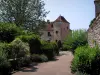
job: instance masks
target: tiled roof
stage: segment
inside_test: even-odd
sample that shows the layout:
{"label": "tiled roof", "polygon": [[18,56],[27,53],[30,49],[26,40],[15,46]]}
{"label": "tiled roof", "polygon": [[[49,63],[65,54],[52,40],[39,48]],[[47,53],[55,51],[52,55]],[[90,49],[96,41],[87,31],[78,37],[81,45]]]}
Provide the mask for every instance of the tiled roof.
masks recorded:
{"label": "tiled roof", "polygon": [[64,22],[69,23],[63,16],[59,16],[55,21],[48,24],[45,29],[47,31],[52,31],[53,30],[52,26],[54,22]]}
{"label": "tiled roof", "polygon": [[64,22],[69,23],[63,16],[59,16],[54,22]]}

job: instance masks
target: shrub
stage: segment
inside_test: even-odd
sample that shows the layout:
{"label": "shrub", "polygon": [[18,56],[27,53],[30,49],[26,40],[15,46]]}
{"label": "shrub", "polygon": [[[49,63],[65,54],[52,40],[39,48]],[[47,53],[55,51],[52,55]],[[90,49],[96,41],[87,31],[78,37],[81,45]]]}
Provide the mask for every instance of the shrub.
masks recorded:
{"label": "shrub", "polygon": [[72,66],[71,69],[72,67],[72,72],[74,72],[78,71],[82,73],[86,73],[92,75],[99,75],[100,73],[100,63],[99,65],[100,61],[100,49],[98,47],[92,48],[86,46],[84,47],[78,47],[75,52],[75,56],[72,62]]}
{"label": "shrub", "polygon": [[21,67],[30,65],[32,61],[31,62],[30,56],[26,56],[22,58],[19,60],[19,63]]}
{"label": "shrub", "polygon": [[0,41],[3,42],[10,42],[14,40],[16,36],[20,35],[22,30],[15,25],[16,24],[6,23],[0,23]]}
{"label": "shrub", "polygon": [[41,60],[40,55],[36,54],[31,55],[31,58],[32,62],[41,62]]}
{"label": "shrub", "polygon": [[42,53],[40,49],[41,44],[39,38],[39,36],[32,34],[34,35],[22,35],[18,37],[24,42],[28,42],[29,43],[30,51],[31,54],[41,54]]}
{"label": "shrub", "polygon": [[31,54],[35,54],[33,53],[37,54],[41,54],[42,52],[40,48],[41,48],[41,44],[39,39],[34,39],[34,38],[29,41],[30,50]]}
{"label": "shrub", "polygon": [[10,48],[9,53],[10,56],[11,54],[10,58],[14,59],[15,58],[20,58],[25,56],[29,54],[29,48],[28,44],[23,42],[18,38],[17,38],[9,44],[9,50]]}
{"label": "shrub", "polygon": [[24,42],[30,42],[31,39],[39,39],[39,36],[34,34],[30,34],[32,33],[28,34],[30,33],[27,34],[18,36],[18,38],[19,38]]}
{"label": "shrub", "polygon": [[9,74],[10,70],[9,67],[10,69],[10,64],[7,58],[7,55],[1,46],[0,49],[0,73],[1,75],[5,75]]}
{"label": "shrub", "polygon": [[47,62],[48,60],[47,56],[45,55],[41,55],[40,57],[42,61],[43,62]]}
{"label": "shrub", "polygon": [[51,44],[53,47],[55,55],[59,55],[59,50],[58,46],[56,42],[51,42]]}
{"label": "shrub", "polygon": [[0,42],[0,48],[2,48],[5,52],[6,53],[10,52],[9,51],[9,47],[8,43],[4,43]]}
{"label": "shrub", "polygon": [[32,62],[44,62],[48,61],[48,58],[44,55],[35,54],[31,55],[31,58]]}
{"label": "shrub", "polygon": [[15,60],[10,60],[11,66],[12,69],[15,70],[19,70],[21,66],[22,67],[23,67],[27,66],[31,64],[30,56],[24,56],[26,57],[19,58],[13,59]]}
{"label": "shrub", "polygon": [[87,44],[87,34],[86,30],[73,30],[67,37],[64,41],[63,48],[66,50],[74,50],[79,46],[83,46]]}
{"label": "shrub", "polygon": [[44,41],[41,41],[41,45],[42,43],[41,48],[41,49],[44,55],[45,54],[48,58],[48,60],[50,60],[54,59],[55,55],[54,47],[52,43]]}
{"label": "shrub", "polygon": [[32,60],[31,62],[30,56],[26,56],[28,57],[24,57],[23,64],[23,66],[27,66],[31,64]]}
{"label": "shrub", "polygon": [[32,61],[28,61],[30,60],[28,56],[30,55],[29,49],[29,45],[28,44],[23,42],[18,38],[15,39],[15,40],[8,44],[9,43],[0,43],[0,48],[2,48],[4,52],[5,52],[7,56],[6,55],[6,59],[9,59],[9,61],[11,65],[10,71],[12,69],[16,70],[20,68],[22,66],[26,65]]}
{"label": "shrub", "polygon": [[11,59],[10,64],[11,62],[11,68],[15,70],[20,68],[23,64],[24,59],[22,58],[24,58],[28,55],[30,55],[29,49],[29,45],[28,44],[23,42],[18,38],[17,38],[14,40],[9,44],[8,45],[6,48],[3,49],[6,49],[8,52],[8,57],[10,61]]}
{"label": "shrub", "polygon": [[89,74],[78,72],[74,75],[89,75]]}

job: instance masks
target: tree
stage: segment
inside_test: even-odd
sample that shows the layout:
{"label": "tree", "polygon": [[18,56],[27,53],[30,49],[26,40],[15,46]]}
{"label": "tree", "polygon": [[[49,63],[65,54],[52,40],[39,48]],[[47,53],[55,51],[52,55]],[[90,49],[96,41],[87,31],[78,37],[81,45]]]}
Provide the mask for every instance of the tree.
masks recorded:
{"label": "tree", "polygon": [[86,45],[88,41],[87,40],[87,30],[85,29],[80,29],[78,30],[72,30],[70,34],[69,32],[69,35],[65,38],[63,46],[64,48],[65,49],[74,51],[78,46],[82,46]]}
{"label": "tree", "polygon": [[13,23],[12,22],[16,24],[18,26],[20,26],[31,31],[37,30],[36,29],[37,27],[41,27],[40,23],[44,21],[44,19],[48,13],[44,8],[45,3],[43,2],[45,1],[39,0],[0,0],[0,12],[1,10],[0,15],[0,20],[4,22],[9,22]]}

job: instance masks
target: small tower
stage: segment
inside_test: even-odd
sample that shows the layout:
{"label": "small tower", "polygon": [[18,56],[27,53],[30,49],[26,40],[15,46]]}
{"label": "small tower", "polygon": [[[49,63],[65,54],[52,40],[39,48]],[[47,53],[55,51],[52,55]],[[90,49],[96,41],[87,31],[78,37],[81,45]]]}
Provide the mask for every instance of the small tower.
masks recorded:
{"label": "small tower", "polygon": [[95,5],[95,17],[97,17],[100,12],[100,0],[96,0],[94,1]]}
{"label": "small tower", "polygon": [[70,24],[64,17],[60,15],[53,23],[54,28],[53,26],[54,39],[55,41],[59,41],[63,42],[67,35],[68,35],[70,28]]}

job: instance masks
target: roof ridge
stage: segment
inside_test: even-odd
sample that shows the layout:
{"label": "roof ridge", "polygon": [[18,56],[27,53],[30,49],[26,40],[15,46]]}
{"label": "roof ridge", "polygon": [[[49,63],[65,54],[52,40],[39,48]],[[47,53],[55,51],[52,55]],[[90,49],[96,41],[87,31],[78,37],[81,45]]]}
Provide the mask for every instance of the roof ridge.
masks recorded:
{"label": "roof ridge", "polygon": [[61,16],[61,15],[53,22],[57,22],[61,21],[69,23],[64,17],[65,16]]}

